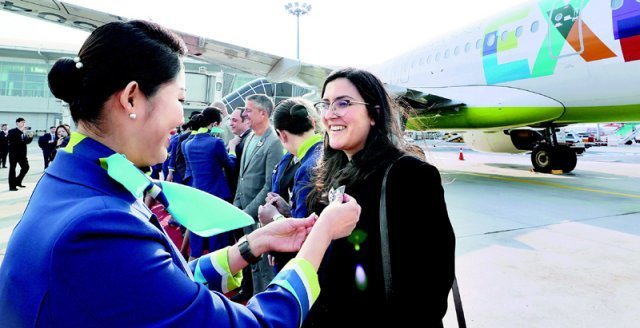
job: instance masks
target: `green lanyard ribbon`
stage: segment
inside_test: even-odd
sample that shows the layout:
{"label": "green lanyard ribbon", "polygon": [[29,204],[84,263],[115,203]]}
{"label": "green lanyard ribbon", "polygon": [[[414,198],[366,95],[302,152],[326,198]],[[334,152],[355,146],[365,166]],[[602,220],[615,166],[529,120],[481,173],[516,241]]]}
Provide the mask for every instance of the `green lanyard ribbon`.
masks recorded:
{"label": "green lanyard ribbon", "polygon": [[174,219],[191,231],[200,236],[207,237],[244,227],[254,223],[253,218],[235,206],[215,196],[197,189],[175,183],[164,181],[153,181],[132,164],[124,155],[116,153],[104,159],[100,159],[101,163],[107,170],[108,175],[127,189],[135,198],[140,198],[146,193],[162,203]]}

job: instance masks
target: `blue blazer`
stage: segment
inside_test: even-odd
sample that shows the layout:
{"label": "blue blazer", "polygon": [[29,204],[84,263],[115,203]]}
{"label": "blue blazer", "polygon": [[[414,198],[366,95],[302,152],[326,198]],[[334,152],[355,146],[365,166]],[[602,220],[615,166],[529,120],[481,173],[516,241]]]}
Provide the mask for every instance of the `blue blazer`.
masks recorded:
{"label": "blue blazer", "polygon": [[184,152],[187,165],[190,168],[193,180],[191,186],[226,200],[231,200],[232,196],[223,169],[233,170],[235,166],[235,156],[227,153],[223,140],[212,136],[207,133],[197,133],[185,146]]}
{"label": "blue blazer", "polygon": [[185,171],[183,176],[182,183],[187,185],[192,186],[192,172],[191,167],[186,157],[186,147],[189,142],[194,138],[196,134],[192,131],[190,135],[181,143],[179,143],[179,147],[181,148],[181,152],[185,162]]}
{"label": "blue blazer", "polygon": [[149,209],[108,175],[99,163],[99,158],[107,157],[114,152],[98,142],[74,132],[68,148],[61,151],[39,182],[23,216],[12,234],[0,272],[0,327],[135,327],[178,326],[182,327],[211,326],[217,327],[282,325],[292,327],[298,326],[315,300],[319,291],[316,274],[308,262],[292,260],[288,271],[277,276],[266,291],[255,296],[246,307],[230,301],[223,295],[210,289],[225,292],[238,286],[241,273],[234,276],[228,270],[227,249],[209,254],[187,265],[166,235]]}
{"label": "blue blazer", "polygon": [[[290,200],[291,208],[291,216],[294,218],[305,218],[310,214],[306,204],[306,199],[313,186],[312,178],[313,174],[313,170],[316,164],[322,150],[322,141],[318,141],[309,147],[300,162],[294,174]],[[276,167],[273,174],[272,181],[272,191],[281,195],[288,192],[287,190],[280,190],[279,181],[285,173],[287,165],[293,156],[291,153],[286,153]]]}
{"label": "blue blazer", "polygon": [[306,200],[309,193],[313,187],[312,179],[313,171],[322,150],[322,143],[321,141],[314,144],[307,152],[301,160],[300,166],[296,172],[294,178],[294,184],[291,199],[292,208],[291,209],[293,218],[302,218],[306,217],[310,214],[307,205]]}

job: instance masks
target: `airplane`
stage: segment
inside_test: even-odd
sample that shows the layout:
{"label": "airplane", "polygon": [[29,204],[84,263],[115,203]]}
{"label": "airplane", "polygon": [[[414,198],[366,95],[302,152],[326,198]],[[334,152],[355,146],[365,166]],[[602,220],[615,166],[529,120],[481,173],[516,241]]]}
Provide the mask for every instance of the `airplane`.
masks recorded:
{"label": "airplane", "polygon": [[[557,143],[556,133],[559,127],[577,123],[626,122],[640,122],[640,92],[635,91],[640,81],[640,0],[537,0],[468,28],[462,32],[423,46],[368,69],[376,74],[386,83],[388,89],[416,110],[407,122],[407,128],[418,130],[448,130],[462,133],[465,141],[471,148],[482,151],[513,153],[531,151],[531,160],[535,171],[546,173],[557,170],[567,173],[575,168],[577,161],[576,152],[584,151]],[[191,56],[264,77],[260,84],[286,81],[315,90],[319,89],[327,75],[335,67],[324,67],[176,31],[185,40]],[[55,0],[0,0],[1,9],[71,27],[90,31],[107,22],[128,20],[126,18]],[[234,93],[235,99],[226,101],[232,109],[244,93]]]}

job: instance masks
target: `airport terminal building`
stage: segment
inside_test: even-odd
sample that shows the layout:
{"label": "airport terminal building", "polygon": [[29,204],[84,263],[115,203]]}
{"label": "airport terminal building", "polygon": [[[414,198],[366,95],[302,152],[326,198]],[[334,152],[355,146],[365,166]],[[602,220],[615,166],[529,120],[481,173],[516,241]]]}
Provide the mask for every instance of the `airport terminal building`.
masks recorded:
{"label": "airport terminal building", "polygon": [[[75,57],[78,46],[55,44],[44,45],[17,40],[0,40],[0,123],[7,123],[10,129],[14,127],[16,118],[21,117],[27,119],[27,126],[33,131],[41,133],[51,126],[56,126],[61,123],[73,124],[67,104],[53,97],[48,87],[47,76],[48,72],[57,59],[64,57]],[[210,104],[249,82],[255,80],[255,76],[225,67],[189,58],[185,58],[186,78],[188,87],[187,98],[184,105],[185,116],[196,110],[201,110]],[[275,85],[274,90],[278,90],[277,99],[306,94],[306,89],[285,83]]]}

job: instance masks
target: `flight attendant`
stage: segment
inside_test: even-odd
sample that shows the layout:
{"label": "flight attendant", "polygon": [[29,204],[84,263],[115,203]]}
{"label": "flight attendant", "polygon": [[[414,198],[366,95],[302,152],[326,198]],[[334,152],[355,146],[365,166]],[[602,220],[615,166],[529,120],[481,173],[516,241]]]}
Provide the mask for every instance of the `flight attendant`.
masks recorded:
{"label": "flight attendant", "polygon": [[[223,170],[232,170],[235,165],[236,157],[232,154],[228,154],[223,140],[210,134],[211,129],[219,125],[222,119],[220,111],[212,106],[203,110],[202,114],[194,116],[194,123],[198,128],[190,141],[186,142],[184,156],[191,171],[192,179],[191,183],[193,187],[231,202],[232,196]],[[190,231],[190,257],[194,259],[200,257],[203,253],[206,239],[209,252],[228,246],[231,241],[231,232],[224,233],[208,238],[204,238]],[[235,150],[235,144],[230,147]]]}
{"label": "flight attendant", "polygon": [[[93,31],[74,59],[62,58],[55,63],[48,76],[52,94],[68,103],[77,128],[65,149],[61,150],[38,184],[22,218],[11,236],[0,272],[0,327],[55,326],[84,327],[102,326],[111,327],[206,326],[225,327],[276,326],[298,327],[319,294],[316,270],[331,240],[349,235],[358,220],[360,208],[352,197],[347,196],[331,205],[316,218],[282,220],[253,232],[240,242],[186,264],[143,201],[117,181],[125,182],[116,170],[107,171],[109,162],[104,159],[119,153],[131,162],[130,169],[150,166],[165,160],[169,133],[184,120],[182,107],[185,97],[185,73],[181,57],[186,53],[184,41],[158,24],[141,21],[107,23]],[[215,290],[225,292],[238,286],[242,268],[256,261],[262,253],[273,250],[293,251],[299,248],[299,253],[265,290],[253,298],[246,307],[232,302]]]}

